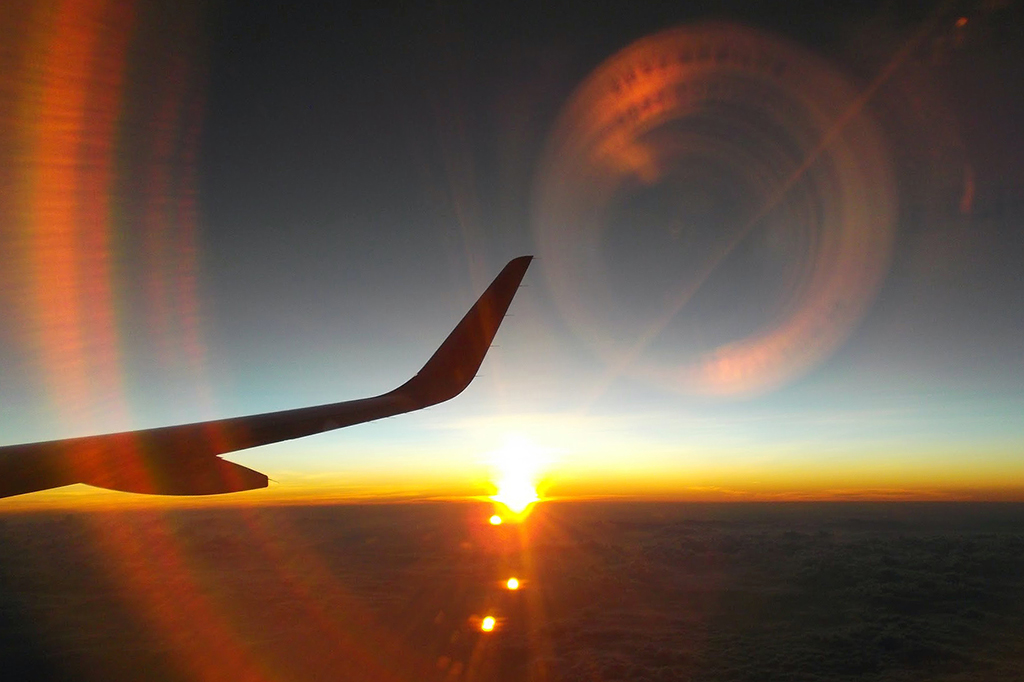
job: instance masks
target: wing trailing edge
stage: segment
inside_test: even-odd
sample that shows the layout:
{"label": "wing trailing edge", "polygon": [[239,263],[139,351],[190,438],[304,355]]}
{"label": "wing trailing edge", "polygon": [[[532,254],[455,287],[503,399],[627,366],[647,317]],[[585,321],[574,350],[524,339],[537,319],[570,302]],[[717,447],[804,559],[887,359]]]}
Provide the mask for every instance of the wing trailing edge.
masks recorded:
{"label": "wing trailing edge", "polygon": [[301,437],[428,407],[455,397],[469,385],[478,370],[533,257],[523,256],[509,262],[416,375],[394,390],[374,397],[271,413],[135,431],[0,447],[0,498],[78,483],[128,492],[170,495],[211,495],[267,487],[266,475],[219,458],[221,454]]}

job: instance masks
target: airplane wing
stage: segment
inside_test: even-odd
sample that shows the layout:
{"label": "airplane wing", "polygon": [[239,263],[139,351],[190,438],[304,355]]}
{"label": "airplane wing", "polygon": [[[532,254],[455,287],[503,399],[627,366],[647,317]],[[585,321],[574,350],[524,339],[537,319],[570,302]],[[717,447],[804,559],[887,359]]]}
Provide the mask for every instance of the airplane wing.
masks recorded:
{"label": "airplane wing", "polygon": [[53,441],[0,447],[0,498],[78,483],[128,492],[170,495],[208,495],[267,487],[268,476],[217,457],[221,454],[301,437],[428,407],[455,397],[471,383],[533,257],[523,256],[509,262],[417,374],[394,390],[375,397],[283,411],[174,426]]}

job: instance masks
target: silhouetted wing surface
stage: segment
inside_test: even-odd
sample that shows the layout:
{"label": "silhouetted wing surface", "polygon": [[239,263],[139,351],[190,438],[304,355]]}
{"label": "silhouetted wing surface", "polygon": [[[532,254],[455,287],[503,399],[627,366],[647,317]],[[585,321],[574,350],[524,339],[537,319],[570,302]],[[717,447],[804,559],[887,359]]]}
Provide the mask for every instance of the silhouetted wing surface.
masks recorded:
{"label": "silhouetted wing surface", "polygon": [[223,493],[267,487],[266,475],[219,458],[221,454],[310,435],[424,408],[451,399],[463,391],[475,376],[532,259],[526,255],[509,262],[414,378],[388,393],[369,398],[270,413],[136,431],[0,447],[0,498],[77,483],[131,492],[174,495],[198,495]]}

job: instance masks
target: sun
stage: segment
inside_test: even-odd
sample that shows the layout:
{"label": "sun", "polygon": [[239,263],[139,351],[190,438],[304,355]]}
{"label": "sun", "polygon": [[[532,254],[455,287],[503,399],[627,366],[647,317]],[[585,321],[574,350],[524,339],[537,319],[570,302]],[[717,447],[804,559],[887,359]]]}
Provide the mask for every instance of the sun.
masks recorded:
{"label": "sun", "polygon": [[535,486],[531,481],[505,478],[498,482],[498,493],[491,497],[495,501],[501,503],[511,511],[518,514],[523,512],[528,507],[539,500]]}
{"label": "sun", "polygon": [[516,435],[507,438],[503,446],[492,454],[492,461],[495,471],[495,484],[498,492],[490,498],[516,514],[522,514],[531,505],[540,499],[536,486],[541,469],[545,462],[544,451],[530,440],[522,436]]}

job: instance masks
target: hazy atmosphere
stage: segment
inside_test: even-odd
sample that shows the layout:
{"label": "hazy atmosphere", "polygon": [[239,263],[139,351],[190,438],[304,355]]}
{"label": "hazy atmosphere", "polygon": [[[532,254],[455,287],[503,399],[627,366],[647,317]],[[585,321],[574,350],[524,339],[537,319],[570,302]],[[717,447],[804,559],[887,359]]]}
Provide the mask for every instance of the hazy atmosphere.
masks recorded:
{"label": "hazy atmosphere", "polygon": [[[269,3],[203,0],[0,0],[0,678],[24,680],[279,680],[571,682],[1009,682],[1024,679],[1024,138],[1024,5],[1019,0],[792,2]],[[346,421],[319,407],[266,417],[251,415],[342,402]],[[147,428],[243,418],[142,433]]]}
{"label": "hazy atmosphere", "polygon": [[493,453],[522,438],[537,451],[549,495],[646,494],[690,499],[880,497],[1020,499],[1024,491],[1024,362],[1019,340],[1024,319],[1021,16],[1020,3],[863,3],[845,10],[779,3],[446,6],[328,5],[109,3],[13,3],[4,8],[0,227],[3,235],[0,427],[8,444],[217,418],[360,397],[389,390],[415,372],[504,262],[521,254],[539,256],[477,380],[457,401],[417,414],[230,456],[277,482],[260,495],[487,494]]}

